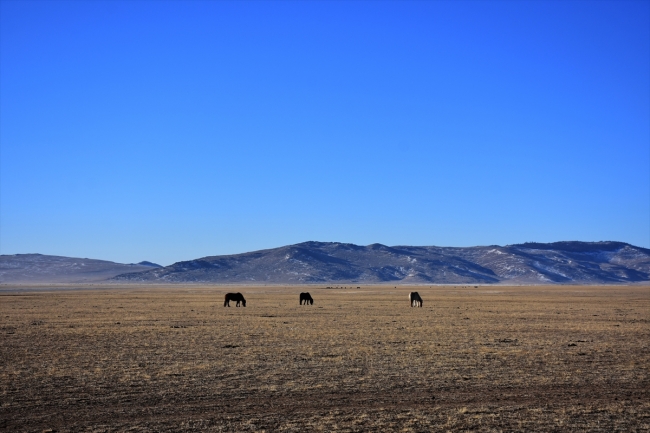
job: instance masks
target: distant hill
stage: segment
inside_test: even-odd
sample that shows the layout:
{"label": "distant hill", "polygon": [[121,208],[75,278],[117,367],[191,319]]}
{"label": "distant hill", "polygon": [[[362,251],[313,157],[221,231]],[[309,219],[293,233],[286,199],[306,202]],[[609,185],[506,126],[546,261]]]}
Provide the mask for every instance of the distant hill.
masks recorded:
{"label": "distant hill", "polygon": [[137,264],[139,265],[151,267],[155,267],[158,268],[163,267],[160,265],[152,262],[146,261],[142,261]]}
{"label": "distant hill", "polygon": [[19,283],[23,284],[40,283],[82,283],[103,281],[120,274],[138,272],[149,270],[158,265],[148,262],[142,262],[138,264],[123,264],[107,261],[83,258],[75,258],[37,254],[17,254],[13,255],[0,255],[0,283]]}
{"label": "distant hill", "polygon": [[502,246],[485,246],[461,248],[426,246],[387,246],[380,244],[364,246],[331,242],[305,242],[298,244],[235,255],[213,256],[175,263],[169,266],[136,273],[127,273],[115,276],[111,281],[132,282],[202,283],[232,284],[237,283],[286,284],[333,283],[457,284],[487,284],[496,283],[519,284],[554,284],[558,283],[591,284],[650,282],[650,250],[619,242],[579,242],[531,243]]}

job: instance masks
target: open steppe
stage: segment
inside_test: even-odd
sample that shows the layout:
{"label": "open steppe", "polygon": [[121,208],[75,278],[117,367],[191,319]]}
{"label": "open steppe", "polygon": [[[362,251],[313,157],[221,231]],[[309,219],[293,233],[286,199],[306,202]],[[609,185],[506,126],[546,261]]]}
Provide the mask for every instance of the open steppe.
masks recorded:
{"label": "open steppe", "polygon": [[[410,308],[407,297],[412,288],[385,286],[331,289],[311,287],[95,287],[91,290],[38,290],[0,290],[0,431],[211,431],[486,431],[582,431],[623,432],[650,431],[650,288],[646,286],[477,286],[415,287],[424,299],[424,308]],[[247,308],[223,308],[223,293],[240,290],[247,299]],[[298,292],[309,291],[316,301],[313,306],[298,306]]]}

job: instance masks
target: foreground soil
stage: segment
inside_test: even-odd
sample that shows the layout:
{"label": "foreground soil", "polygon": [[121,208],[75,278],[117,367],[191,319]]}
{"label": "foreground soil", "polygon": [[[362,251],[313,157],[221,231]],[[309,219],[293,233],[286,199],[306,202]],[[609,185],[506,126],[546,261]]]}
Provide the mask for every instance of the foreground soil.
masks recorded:
{"label": "foreground soil", "polygon": [[[110,432],[115,431],[488,431],[584,431],[621,432],[650,431],[650,287],[467,287],[417,287],[424,300],[424,308],[410,308],[407,298],[410,288],[368,287],[339,289],[236,287],[247,299],[247,308],[223,308],[224,287],[142,288],[0,292],[0,431]],[[316,301],[313,306],[298,306],[298,292],[308,289]]]}

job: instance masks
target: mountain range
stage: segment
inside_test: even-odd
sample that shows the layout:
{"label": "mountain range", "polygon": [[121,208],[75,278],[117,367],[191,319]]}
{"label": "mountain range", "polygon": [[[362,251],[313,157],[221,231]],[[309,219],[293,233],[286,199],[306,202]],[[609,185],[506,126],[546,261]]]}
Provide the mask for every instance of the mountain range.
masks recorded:
{"label": "mountain range", "polygon": [[340,284],[345,283],[368,284],[388,283],[401,284],[558,284],[564,283],[587,284],[629,283],[650,281],[650,250],[620,242],[581,242],[527,243],[504,246],[450,247],[420,246],[389,246],[378,244],[363,246],[346,243],[311,241],[282,247],[234,255],[211,256],[175,263],[169,266],[114,276],[111,280],[118,282],[211,283],[224,284],[242,283],[255,284]]}
{"label": "mountain range", "polygon": [[311,241],[277,248],[232,255],[211,256],[180,262],[164,267],[145,261],[135,264],[122,264],[108,261],[33,254],[0,255],[0,283],[6,284],[107,282],[112,283],[196,283],[219,284],[481,284],[606,284],[650,282],[650,250],[621,242],[583,242],[527,243],[503,246],[451,247],[421,246],[389,246],[378,244],[363,246],[347,243]]}
{"label": "mountain range", "polygon": [[122,264],[103,260],[36,254],[16,254],[12,255],[0,255],[0,283],[22,283],[26,284],[39,283],[82,283],[104,281],[117,275],[132,272],[140,272],[161,266],[150,262],[141,262],[137,264]]}

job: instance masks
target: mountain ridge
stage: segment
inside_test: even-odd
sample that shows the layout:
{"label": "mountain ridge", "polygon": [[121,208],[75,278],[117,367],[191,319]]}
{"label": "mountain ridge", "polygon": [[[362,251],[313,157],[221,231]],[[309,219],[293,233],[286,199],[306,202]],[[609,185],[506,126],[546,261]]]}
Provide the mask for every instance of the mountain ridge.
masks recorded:
{"label": "mountain ridge", "polygon": [[150,262],[143,262],[136,264],[124,264],[103,260],[31,253],[27,254],[0,255],[0,284],[70,283],[74,284],[78,283],[101,282],[120,274],[144,271],[161,266]]}
{"label": "mountain ridge", "polygon": [[132,282],[200,283],[226,284],[245,283],[276,284],[318,284],[335,283],[380,284],[384,283],[407,284],[617,284],[650,281],[650,250],[617,241],[587,242],[571,241],[466,247],[409,246],[388,246],[378,243],[362,246],[345,243],[308,241],[281,247],[231,255],[209,256],[175,263],[169,266],[136,273],[127,273],[113,277],[111,281]]}
{"label": "mountain ridge", "polygon": [[146,261],[135,264],[122,264],[103,260],[32,254],[0,255],[0,284],[107,282],[114,283],[299,284],[588,284],[618,284],[650,282],[650,250],[622,242],[610,241],[593,242],[565,241],[546,243],[529,242],[520,244],[464,247],[414,246],[399,245],[389,246],[377,243],[363,246],[348,243],[308,241],[296,244],[238,254],[209,256],[178,262],[165,267]]}

